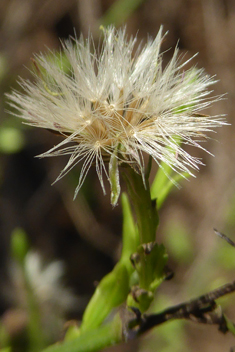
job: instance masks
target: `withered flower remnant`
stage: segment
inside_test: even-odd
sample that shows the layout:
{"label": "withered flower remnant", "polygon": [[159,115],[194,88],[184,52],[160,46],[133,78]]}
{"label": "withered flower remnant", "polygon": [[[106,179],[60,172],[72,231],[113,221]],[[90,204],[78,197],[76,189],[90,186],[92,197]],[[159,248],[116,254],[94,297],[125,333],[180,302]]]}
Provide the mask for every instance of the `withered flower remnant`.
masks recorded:
{"label": "withered flower remnant", "polygon": [[163,161],[178,173],[187,172],[191,174],[191,169],[197,169],[201,161],[184,150],[182,146],[186,144],[202,148],[199,143],[206,137],[206,133],[223,124],[223,119],[219,116],[207,116],[200,112],[220,98],[211,96],[208,88],[215,83],[215,79],[205,74],[204,70],[195,67],[184,69],[191,59],[183,62],[183,58],[179,56],[179,48],[175,49],[172,59],[163,70],[163,57],[159,50],[164,37],[161,27],[155,39],[149,39],[145,45],[135,48],[137,37],[128,38],[125,28],[117,30],[112,26],[104,30],[103,44],[96,50],[91,34],[86,40],[82,37],[63,43],[63,53],[71,66],[68,74],[55,61],[42,54],[35,56],[36,71],[34,75],[35,81],[21,80],[20,84],[24,92],[14,91],[8,95],[10,105],[17,110],[17,115],[33,126],[49,129],[61,134],[64,138],[60,143],[41,155],[41,157],[69,155],[69,160],[57,179],[58,180],[66,174],[78,163],[82,164],[77,187],[75,192],[76,196],[91,166],[95,165],[98,177],[104,191],[103,175],[107,177],[111,185],[111,192],[117,193],[112,199],[112,203],[116,204],[120,190],[118,169],[121,164],[128,164],[144,176],[145,169],[144,154],[150,155],[158,165]]}

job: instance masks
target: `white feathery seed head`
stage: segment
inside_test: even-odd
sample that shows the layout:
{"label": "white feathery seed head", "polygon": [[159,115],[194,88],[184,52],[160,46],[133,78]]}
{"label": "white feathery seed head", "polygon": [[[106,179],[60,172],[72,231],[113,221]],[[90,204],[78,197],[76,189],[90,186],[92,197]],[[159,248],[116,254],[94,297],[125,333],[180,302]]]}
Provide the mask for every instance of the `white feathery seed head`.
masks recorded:
{"label": "white feathery seed head", "polygon": [[58,181],[78,163],[82,164],[77,188],[75,192],[76,196],[91,166],[95,165],[101,185],[104,191],[103,174],[107,177],[111,185],[111,202],[115,204],[120,191],[118,166],[126,164],[130,165],[144,177],[145,168],[143,154],[149,154],[158,165],[163,161],[178,173],[187,172],[191,174],[191,169],[197,169],[201,161],[188,153],[181,147],[186,144],[202,148],[199,144],[206,137],[206,133],[223,124],[223,119],[219,116],[208,116],[200,113],[221,97],[210,97],[210,86],[216,82],[214,78],[207,75],[203,70],[195,67],[185,70],[185,66],[191,59],[184,62],[178,54],[178,48],[175,49],[173,56],[167,66],[163,70],[162,57],[160,49],[164,36],[161,27],[155,39],[148,39],[147,44],[135,48],[137,37],[127,37],[125,28],[117,30],[112,26],[103,31],[104,36],[102,45],[96,50],[91,34],[86,40],[82,37],[63,43],[63,52],[70,66],[69,71],[65,72],[57,62],[40,53],[34,60],[36,69],[34,75],[35,81],[21,80],[20,84],[24,92],[13,91],[8,97],[11,105],[19,112],[15,113],[31,125],[48,129],[58,132],[64,137],[60,143],[40,156],[42,157],[64,155],[69,155],[69,160],[57,179]]}

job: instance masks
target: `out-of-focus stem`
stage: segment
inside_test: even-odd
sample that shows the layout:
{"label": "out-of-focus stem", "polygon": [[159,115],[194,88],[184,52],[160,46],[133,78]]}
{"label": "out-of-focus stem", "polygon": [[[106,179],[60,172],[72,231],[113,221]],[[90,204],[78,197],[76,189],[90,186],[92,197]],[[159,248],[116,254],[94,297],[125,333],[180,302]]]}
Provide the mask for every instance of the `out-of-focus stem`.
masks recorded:
{"label": "out-of-focus stem", "polygon": [[30,283],[28,277],[27,273],[24,267],[23,268],[25,283],[25,285],[27,293],[28,315],[29,315],[28,332],[29,344],[30,348],[30,352],[36,352],[41,351],[44,346],[45,348],[45,344],[44,335],[42,331],[40,311],[36,296]]}

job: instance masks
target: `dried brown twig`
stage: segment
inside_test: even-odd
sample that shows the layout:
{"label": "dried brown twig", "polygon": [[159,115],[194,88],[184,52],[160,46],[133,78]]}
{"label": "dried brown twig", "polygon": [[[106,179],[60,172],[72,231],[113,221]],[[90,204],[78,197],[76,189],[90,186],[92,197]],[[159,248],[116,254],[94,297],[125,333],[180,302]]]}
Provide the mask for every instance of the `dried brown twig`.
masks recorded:
{"label": "dried brown twig", "polygon": [[[235,325],[226,318],[222,311],[221,307],[216,304],[215,300],[235,291],[235,281],[232,282],[224,285],[208,293],[190,301],[176,305],[156,314],[146,315],[141,315],[141,312],[135,308],[133,308],[136,318],[130,321],[129,328],[128,337],[131,338],[134,336],[139,335],[149,330],[154,327],[163,323],[169,320],[178,319],[185,319],[200,323],[218,325],[218,330],[224,333],[230,330],[235,335]],[[214,230],[215,234],[219,236],[232,246],[235,247],[235,243],[228,237],[224,234],[215,229]]]}
{"label": "dried brown twig", "polygon": [[197,298],[184,303],[179,304],[169,308],[160,313],[147,315],[143,315],[137,310],[133,308],[134,313],[136,314],[136,318],[129,323],[129,327],[128,338],[132,338],[137,335],[139,335],[149,330],[154,327],[159,325],[167,321],[175,319],[185,319],[201,323],[218,325],[219,331],[226,333],[229,329],[227,325],[227,320],[222,312],[221,307],[216,304],[215,300],[219,298],[235,291],[235,281],[227,284],[223,286]]}

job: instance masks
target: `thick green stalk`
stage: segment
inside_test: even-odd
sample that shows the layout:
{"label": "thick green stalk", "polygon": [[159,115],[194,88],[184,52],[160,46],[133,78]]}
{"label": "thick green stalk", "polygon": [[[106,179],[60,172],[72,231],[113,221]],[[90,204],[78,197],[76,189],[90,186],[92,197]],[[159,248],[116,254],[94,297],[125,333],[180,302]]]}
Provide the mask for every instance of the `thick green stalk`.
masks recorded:
{"label": "thick green stalk", "polygon": [[[137,173],[130,167],[125,170],[124,176],[126,180],[129,195],[133,205],[136,217],[137,225],[138,228],[140,245],[143,245],[149,243],[153,244],[155,242],[156,232],[159,220],[155,201],[151,199],[150,189],[148,179],[146,176],[144,181],[142,176]],[[153,271],[154,269],[152,263],[148,254],[141,255],[138,253],[139,260],[137,259],[138,264],[139,268],[139,287],[144,290],[149,291],[149,289],[153,279]],[[142,248],[142,250],[146,251]]]}
{"label": "thick green stalk", "polygon": [[140,240],[140,244],[143,244],[155,241],[156,231],[159,221],[155,201],[151,199],[150,189],[148,179],[146,178],[144,183],[142,176],[137,173],[131,168],[126,168],[124,175],[128,188],[128,192],[132,202],[135,211],[137,224],[139,232]]}

